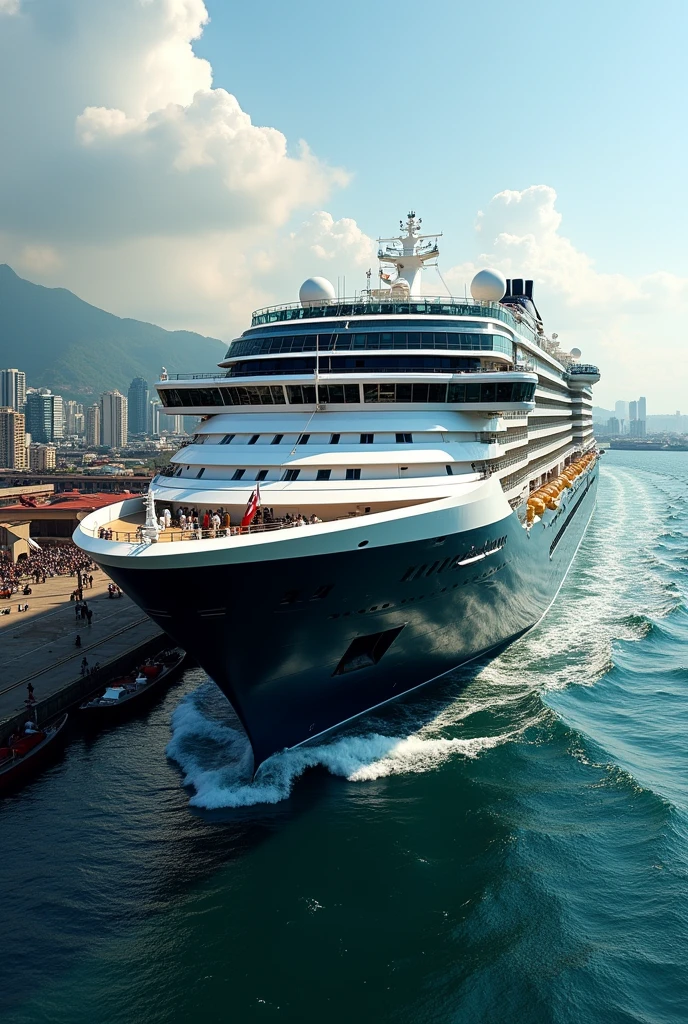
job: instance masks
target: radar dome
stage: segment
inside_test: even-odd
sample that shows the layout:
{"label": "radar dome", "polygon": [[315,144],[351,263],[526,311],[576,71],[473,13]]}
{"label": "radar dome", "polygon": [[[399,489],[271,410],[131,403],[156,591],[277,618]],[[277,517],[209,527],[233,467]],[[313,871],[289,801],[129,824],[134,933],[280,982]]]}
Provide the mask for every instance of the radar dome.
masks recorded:
{"label": "radar dome", "polygon": [[570,355],[573,360],[578,360],[581,356],[581,350],[578,348],[574,348],[570,351]]}
{"label": "radar dome", "polygon": [[299,292],[299,298],[302,306],[313,305],[317,305],[329,302],[335,298],[335,290],[331,282],[324,278],[320,277],[313,277],[306,280],[301,286]]}
{"label": "radar dome", "polygon": [[506,290],[506,279],[499,271],[491,269],[485,269],[478,272],[472,280],[470,288],[472,297],[477,300],[498,302],[504,297]]}

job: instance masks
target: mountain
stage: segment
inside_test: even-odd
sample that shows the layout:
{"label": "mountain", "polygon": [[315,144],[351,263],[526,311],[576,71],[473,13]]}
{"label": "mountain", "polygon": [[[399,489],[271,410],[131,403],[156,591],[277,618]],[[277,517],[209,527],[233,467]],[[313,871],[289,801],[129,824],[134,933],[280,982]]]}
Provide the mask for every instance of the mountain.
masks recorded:
{"label": "mountain", "polygon": [[28,387],[48,387],[55,393],[82,401],[92,401],[104,391],[117,388],[125,394],[132,379],[141,375],[151,384],[159,378],[160,368],[164,365],[169,373],[213,371],[226,352],[227,343],[187,331],[168,331],[149,323],[118,317],[87,303],[66,289],[43,287],[20,278],[7,264],[0,266],[0,367],[15,367],[25,371]]}

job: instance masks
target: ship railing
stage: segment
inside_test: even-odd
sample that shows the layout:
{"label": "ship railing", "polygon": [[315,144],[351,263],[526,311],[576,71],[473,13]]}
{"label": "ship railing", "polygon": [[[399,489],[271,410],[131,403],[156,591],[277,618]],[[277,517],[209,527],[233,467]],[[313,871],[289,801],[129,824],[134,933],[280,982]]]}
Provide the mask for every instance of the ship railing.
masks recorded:
{"label": "ship railing", "polygon": [[223,382],[255,377],[275,377],[275,383],[282,383],[285,378],[289,378],[286,383],[292,382],[291,378],[314,380],[334,377],[345,374],[378,374],[382,373],[420,375],[435,373],[456,376],[479,373],[511,373],[515,371],[514,364],[507,363],[497,368],[491,367],[457,368],[445,367],[405,367],[401,366],[391,367],[384,366],[327,368],[322,365],[317,373],[314,369],[302,370],[265,370],[255,369],[222,375],[214,374],[169,374],[165,381],[179,381],[203,379],[212,379]]}
{"label": "ship railing", "polygon": [[[158,538],[159,543],[171,543],[245,536],[296,528],[304,528],[314,524],[307,520],[301,523],[279,519],[272,522],[255,524],[243,527],[238,525],[208,529],[196,528],[186,529],[176,526],[160,531]],[[94,527],[89,532],[96,539],[134,544],[145,543],[144,526],[140,525],[131,530],[115,530],[104,527]],[[365,515],[364,511],[351,515]],[[82,523],[81,530],[85,529]],[[341,518],[351,518],[346,516]]]}

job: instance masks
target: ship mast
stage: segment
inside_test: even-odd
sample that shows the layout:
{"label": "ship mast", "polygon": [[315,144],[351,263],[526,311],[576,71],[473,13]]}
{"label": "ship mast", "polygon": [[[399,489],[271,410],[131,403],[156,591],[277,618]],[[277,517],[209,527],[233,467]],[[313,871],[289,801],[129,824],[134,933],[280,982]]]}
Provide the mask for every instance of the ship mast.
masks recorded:
{"label": "ship mast", "polygon": [[[414,211],[410,211],[405,225],[400,220],[400,230],[406,229],[406,234],[391,238],[377,238],[379,246],[378,255],[381,280],[388,284],[395,295],[414,299],[422,297],[421,286],[422,267],[429,261],[438,257],[439,251],[437,240],[442,234],[419,234],[422,218],[417,218]],[[386,271],[390,271],[393,266],[396,270],[396,278]],[[429,239],[435,239],[431,242],[422,243]]]}

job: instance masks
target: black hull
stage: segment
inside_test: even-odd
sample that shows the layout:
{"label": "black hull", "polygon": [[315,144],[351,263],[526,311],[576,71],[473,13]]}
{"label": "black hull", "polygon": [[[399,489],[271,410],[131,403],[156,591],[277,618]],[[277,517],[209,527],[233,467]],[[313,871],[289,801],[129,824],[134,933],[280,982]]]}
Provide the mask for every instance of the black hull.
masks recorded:
{"label": "black hull", "polygon": [[153,571],[108,565],[111,576],[175,641],[192,655],[228,697],[246,729],[253,748],[256,766],[278,750],[297,745],[481,656],[496,651],[537,624],[557,594],[594,510],[598,471],[596,464],[565,492],[561,507],[526,532],[514,512],[491,526],[428,540],[297,559]]}

